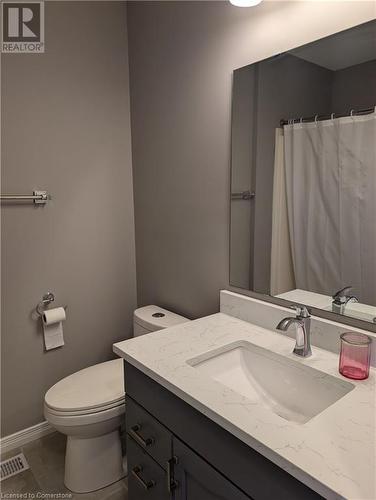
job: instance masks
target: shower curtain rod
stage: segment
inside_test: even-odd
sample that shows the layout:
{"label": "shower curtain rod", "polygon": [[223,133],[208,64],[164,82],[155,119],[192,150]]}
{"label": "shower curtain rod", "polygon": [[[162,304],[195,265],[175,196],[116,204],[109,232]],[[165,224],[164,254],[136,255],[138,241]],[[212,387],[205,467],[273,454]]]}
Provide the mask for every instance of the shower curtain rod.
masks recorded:
{"label": "shower curtain rod", "polygon": [[376,106],[368,108],[362,109],[356,111],[351,109],[350,113],[343,113],[339,114],[335,113],[323,115],[317,115],[308,117],[298,118],[287,120],[284,119],[280,120],[280,126],[284,126],[284,125],[302,122],[303,123],[326,120],[333,118],[337,118],[356,115],[364,115],[369,114],[376,111]]}

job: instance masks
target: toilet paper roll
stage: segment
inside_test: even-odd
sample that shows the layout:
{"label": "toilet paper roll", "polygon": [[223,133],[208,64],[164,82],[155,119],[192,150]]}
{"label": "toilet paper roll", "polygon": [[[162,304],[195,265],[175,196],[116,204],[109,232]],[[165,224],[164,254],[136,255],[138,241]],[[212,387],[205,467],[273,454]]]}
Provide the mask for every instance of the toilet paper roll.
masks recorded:
{"label": "toilet paper roll", "polygon": [[60,322],[65,321],[66,317],[65,309],[62,307],[57,307],[59,308],[50,309],[45,311],[43,315],[43,322],[45,325],[49,325]]}
{"label": "toilet paper roll", "polygon": [[45,311],[43,315],[43,322],[44,338],[45,346],[46,350],[48,350],[63,346],[64,345],[63,330],[62,322],[66,319],[65,311],[63,307],[58,307],[60,308],[50,309]]}

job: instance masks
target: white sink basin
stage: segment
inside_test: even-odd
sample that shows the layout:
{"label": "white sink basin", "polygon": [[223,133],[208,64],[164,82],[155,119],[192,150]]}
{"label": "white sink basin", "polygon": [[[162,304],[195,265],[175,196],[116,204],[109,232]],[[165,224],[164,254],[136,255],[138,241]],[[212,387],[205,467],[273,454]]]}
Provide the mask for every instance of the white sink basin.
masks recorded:
{"label": "white sink basin", "polygon": [[248,342],[237,342],[187,361],[190,365],[209,377],[240,394],[272,411],[284,419],[301,424],[305,423],[344,396],[354,388],[353,384],[329,375],[289,358],[260,347]]}

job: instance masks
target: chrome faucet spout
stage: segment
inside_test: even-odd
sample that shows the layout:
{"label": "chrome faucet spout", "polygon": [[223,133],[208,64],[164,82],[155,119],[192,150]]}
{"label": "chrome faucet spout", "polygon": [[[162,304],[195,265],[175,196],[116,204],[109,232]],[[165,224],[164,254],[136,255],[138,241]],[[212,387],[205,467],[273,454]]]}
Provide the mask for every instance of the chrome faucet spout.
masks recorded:
{"label": "chrome faucet spout", "polygon": [[295,307],[297,313],[296,317],[287,317],[281,320],[275,328],[281,331],[287,331],[291,325],[297,325],[296,334],[296,343],[293,352],[295,354],[302,357],[307,357],[312,354],[311,350],[310,337],[310,322],[311,318],[309,312],[306,307]]}
{"label": "chrome faucet spout", "polygon": [[283,331],[287,331],[292,324],[299,324],[300,326],[300,321],[295,317],[286,317],[279,322],[276,328],[279,330]]}
{"label": "chrome faucet spout", "polygon": [[332,302],[332,311],[338,314],[345,314],[345,308],[349,302],[359,302],[357,297],[349,294],[353,286],[347,286],[342,289],[337,291],[332,297],[333,301]]}

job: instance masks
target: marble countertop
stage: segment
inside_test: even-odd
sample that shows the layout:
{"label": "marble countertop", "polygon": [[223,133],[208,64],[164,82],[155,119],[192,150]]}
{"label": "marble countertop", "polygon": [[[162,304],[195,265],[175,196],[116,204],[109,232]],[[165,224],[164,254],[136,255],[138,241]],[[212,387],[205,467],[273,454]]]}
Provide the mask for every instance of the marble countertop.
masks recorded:
{"label": "marble countertop", "polygon": [[375,500],[376,496],[376,418],[375,369],[371,369],[370,378],[364,381],[351,381],[356,387],[334,404],[304,424],[288,421],[219,383],[205,376],[198,370],[187,364],[187,360],[237,341],[247,341],[288,357],[346,381],[338,372],[338,355],[314,346],[312,357],[301,359],[291,353],[296,341],[285,336],[222,313],[218,313],[204,318],[115,344],[114,352],[254,449],[327,499]]}

